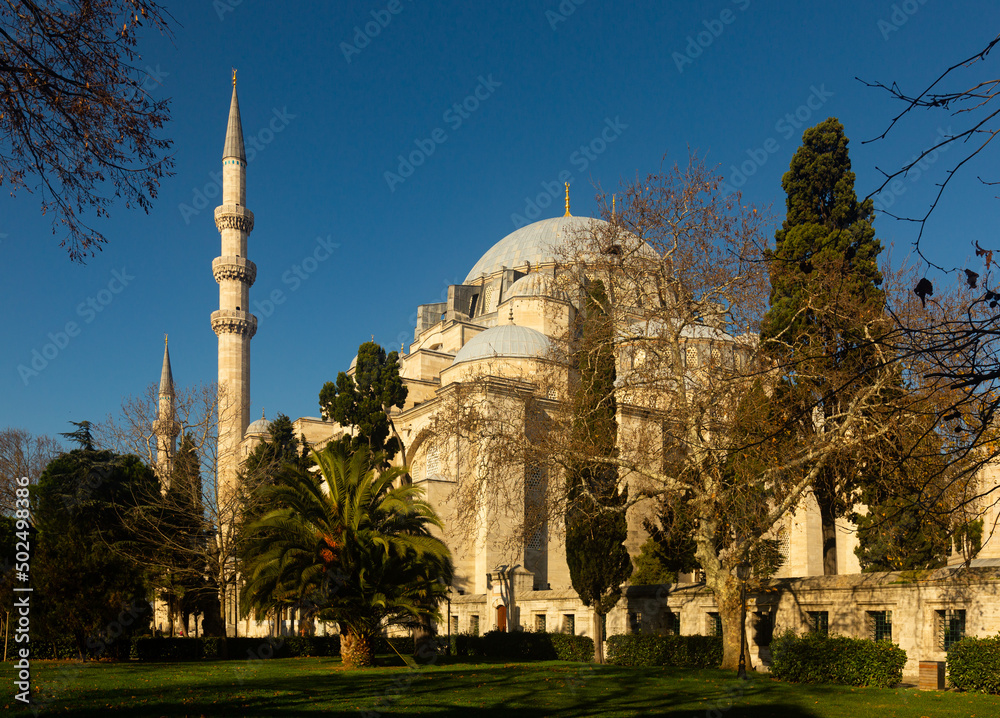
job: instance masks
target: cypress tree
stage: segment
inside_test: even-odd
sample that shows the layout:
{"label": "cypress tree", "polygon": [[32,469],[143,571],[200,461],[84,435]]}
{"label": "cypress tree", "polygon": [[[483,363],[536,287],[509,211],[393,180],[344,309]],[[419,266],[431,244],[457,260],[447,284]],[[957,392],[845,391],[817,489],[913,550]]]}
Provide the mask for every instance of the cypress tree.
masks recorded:
{"label": "cypress tree", "polygon": [[566,555],[572,584],[584,605],[593,607],[599,618],[595,630],[596,661],[603,662],[602,629],[603,617],[620,601],[622,585],[632,573],[632,564],[623,543],[627,537],[627,525],[624,507],[628,491],[618,489],[618,472],[616,466],[599,461],[600,457],[615,457],[617,453],[617,410],[614,389],[616,374],[610,323],[604,310],[606,296],[601,282],[597,282],[589,289],[581,330],[582,346],[577,355],[578,367],[575,432],[578,446],[595,460],[580,459],[568,475],[569,500],[566,516]]}
{"label": "cypress tree", "polygon": [[[871,345],[864,334],[865,324],[882,313],[884,303],[883,278],[876,262],[882,248],[873,228],[873,202],[857,199],[844,128],[836,118],[831,118],[805,131],[801,145],[781,183],[787,194],[787,216],[777,233],[774,250],[769,253],[771,285],[770,308],[763,321],[762,340],[779,365],[787,368],[785,385],[778,394],[799,412],[801,430],[818,432],[830,427],[840,409],[864,383],[865,368],[877,362]],[[825,573],[836,573],[836,538],[834,520],[848,510],[842,478],[851,460],[845,456],[841,462],[832,462],[814,484],[823,522]]]}

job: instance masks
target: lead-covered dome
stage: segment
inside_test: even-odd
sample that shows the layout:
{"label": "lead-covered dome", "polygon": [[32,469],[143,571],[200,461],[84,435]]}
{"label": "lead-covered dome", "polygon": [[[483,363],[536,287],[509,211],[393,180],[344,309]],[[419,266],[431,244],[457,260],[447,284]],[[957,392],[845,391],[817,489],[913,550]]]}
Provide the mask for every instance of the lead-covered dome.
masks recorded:
{"label": "lead-covered dome", "polygon": [[501,358],[534,358],[546,356],[551,351],[551,342],[544,334],[531,328],[510,324],[506,324],[483,331],[464,345],[454,358],[452,366],[465,362],[482,359]]}
{"label": "lead-covered dome", "polygon": [[586,231],[596,224],[607,224],[602,220],[585,217],[563,216],[532,223],[513,232],[502,239],[487,251],[473,267],[466,278],[464,284],[472,284],[481,276],[491,276],[505,267],[510,269],[522,267],[530,263],[531,267],[554,263],[560,247],[572,240],[576,234]]}
{"label": "lead-covered dome", "polygon": [[540,272],[532,272],[514,282],[507,290],[506,299],[511,299],[519,297],[549,297],[564,301],[570,301],[567,292],[557,286],[555,280],[551,275]]}

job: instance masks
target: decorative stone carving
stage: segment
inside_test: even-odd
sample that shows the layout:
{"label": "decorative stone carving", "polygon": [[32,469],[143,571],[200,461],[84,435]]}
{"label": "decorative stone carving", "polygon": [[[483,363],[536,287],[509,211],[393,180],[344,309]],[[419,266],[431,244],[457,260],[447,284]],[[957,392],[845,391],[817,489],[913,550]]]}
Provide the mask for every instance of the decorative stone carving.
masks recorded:
{"label": "decorative stone carving", "polygon": [[217,228],[220,232],[226,229],[236,229],[248,233],[252,232],[254,225],[254,216],[252,212],[246,208],[240,205],[231,204],[229,205],[221,205],[216,208],[214,215]]}
{"label": "decorative stone carving", "polygon": [[240,334],[251,339],[255,335],[257,328],[257,318],[249,312],[238,310],[217,310],[212,313],[211,320],[213,331],[218,335],[225,333]]}
{"label": "decorative stone carving", "polygon": [[235,280],[243,282],[250,286],[254,284],[257,271],[255,263],[242,257],[222,256],[213,260],[212,268],[214,277],[217,282],[224,280]]}

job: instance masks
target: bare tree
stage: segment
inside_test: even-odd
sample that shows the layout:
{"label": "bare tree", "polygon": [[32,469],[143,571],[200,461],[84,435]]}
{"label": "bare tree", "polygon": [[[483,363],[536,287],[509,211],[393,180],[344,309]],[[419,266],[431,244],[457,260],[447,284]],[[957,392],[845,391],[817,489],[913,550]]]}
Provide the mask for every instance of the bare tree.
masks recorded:
{"label": "bare tree", "polygon": [[[149,497],[149,505],[154,509],[140,516],[132,527],[150,548],[150,566],[161,579],[158,588],[168,593],[173,585],[203,577],[216,591],[220,612],[233,605],[236,589],[239,530],[247,496],[254,494],[245,487],[247,482],[264,480],[267,467],[244,479],[243,491],[236,491],[220,482],[218,471],[218,407],[227,405],[214,384],[176,390],[175,419],[180,425],[181,442],[187,444],[198,458],[200,480],[199,493],[186,503],[199,514],[194,517],[177,516],[177,507],[168,505],[165,477],[161,477],[161,496]],[[138,455],[153,467],[157,465],[157,438],[153,432],[158,409],[158,388],[151,384],[142,396],[125,398],[119,416],[111,416],[94,427],[95,440],[101,448]],[[196,519],[199,527],[196,532],[203,540],[193,542],[190,518]],[[187,528],[183,531],[178,530],[179,521]]]}
{"label": "bare tree", "polygon": [[60,453],[61,447],[55,439],[46,435],[35,436],[23,429],[8,427],[0,431],[0,514],[12,516],[15,508],[15,491],[17,487],[16,480],[22,477],[28,477],[30,483],[35,484],[47,464]]}
{"label": "bare tree", "polygon": [[164,33],[168,32],[167,15],[159,4],[142,0],[49,1],[3,0],[0,4],[0,184],[9,183],[11,191],[40,189],[43,213],[53,213],[53,233],[62,225],[67,234],[62,243],[73,261],[83,261],[106,241],[102,234],[84,222],[79,214],[88,207],[99,217],[107,216],[113,200],[123,198],[127,208],[135,205],[147,211],[156,195],[160,179],[171,174],[173,159],[166,154],[172,142],[155,136],[168,120],[168,100],[153,100],[145,88],[146,74],[135,65],[139,58],[136,47],[139,30],[145,25]]}

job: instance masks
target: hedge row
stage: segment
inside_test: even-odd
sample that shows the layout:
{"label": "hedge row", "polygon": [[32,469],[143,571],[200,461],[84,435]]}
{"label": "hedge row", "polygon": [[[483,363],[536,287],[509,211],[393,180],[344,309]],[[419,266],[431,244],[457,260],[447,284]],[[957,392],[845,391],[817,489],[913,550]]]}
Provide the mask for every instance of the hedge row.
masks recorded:
{"label": "hedge row", "polygon": [[906,663],[906,652],[890,641],[877,641],[812,633],[798,636],[789,631],[772,641],[770,648],[772,656],[770,670],[775,677],[792,682],[811,683],[834,683],[846,685],[891,688],[901,683],[903,669]]}
{"label": "hedge row", "polygon": [[966,637],[950,646],[947,658],[947,670],[951,683],[956,687],[963,690],[976,691],[995,694],[1000,693],[1000,636],[987,638]]}
{"label": "hedge row", "polygon": [[[224,638],[217,637],[181,638],[140,636],[129,639],[121,639],[106,646],[92,642],[87,651],[87,659],[103,659],[153,661],[175,661],[209,659],[259,659],[307,656],[339,656],[340,641],[339,636],[252,638],[248,637]],[[37,660],[79,658],[79,650],[73,638],[63,638],[53,642],[31,641],[32,657]]]}
{"label": "hedge row", "polygon": [[665,636],[646,634],[624,634],[610,636],[607,641],[607,662],[623,666],[661,666],[703,668],[715,668],[721,664],[723,651],[722,637],[690,635],[679,636],[675,635]]}
{"label": "hedge row", "polygon": [[594,654],[594,644],[592,639],[584,636],[556,633],[519,631],[509,632],[491,631],[481,636],[463,634],[453,635],[451,639],[453,656],[473,658],[489,658],[516,661],[549,660],[560,660],[582,662],[591,662]]}

